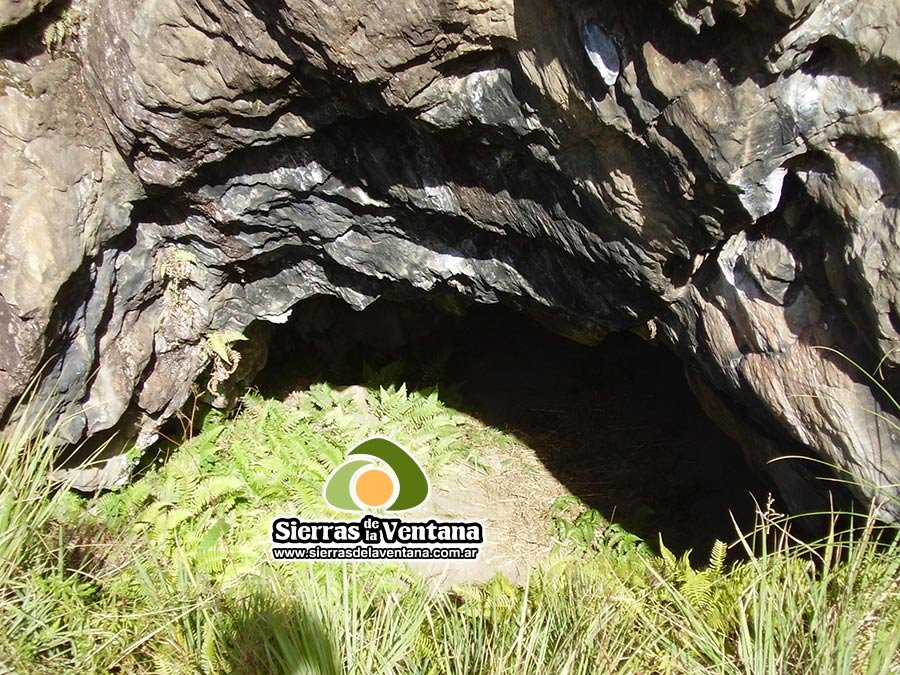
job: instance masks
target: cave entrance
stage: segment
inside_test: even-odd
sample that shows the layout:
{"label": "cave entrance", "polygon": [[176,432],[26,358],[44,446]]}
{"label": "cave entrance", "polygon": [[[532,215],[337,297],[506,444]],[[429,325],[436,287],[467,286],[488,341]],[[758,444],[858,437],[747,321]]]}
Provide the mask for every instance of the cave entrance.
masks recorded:
{"label": "cave entrance", "polygon": [[[584,346],[550,332],[531,319],[503,307],[479,305],[455,313],[437,309],[433,304],[377,302],[359,313],[333,298],[319,297],[298,304],[290,321],[272,336],[268,366],[258,375],[257,386],[264,395],[282,397],[322,380],[337,386],[359,385],[364,368],[378,369],[393,361],[403,364],[401,379],[411,388],[439,385],[445,403],[495,428],[510,432],[532,451],[540,466],[567,491],[604,516],[654,546],[660,534],[673,552],[692,549],[700,562],[716,539],[735,540],[734,519],[745,532],[753,527],[756,501],[763,505],[771,489],[746,465],[740,449],[704,415],[688,386],[678,358],[630,333],[612,333],[598,346]],[[505,474],[502,482],[515,481],[515,475]]]}

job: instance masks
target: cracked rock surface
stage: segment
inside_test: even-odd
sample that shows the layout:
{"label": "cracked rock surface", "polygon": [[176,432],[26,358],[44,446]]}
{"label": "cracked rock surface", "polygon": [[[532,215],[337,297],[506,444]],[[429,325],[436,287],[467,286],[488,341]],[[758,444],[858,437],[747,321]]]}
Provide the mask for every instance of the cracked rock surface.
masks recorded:
{"label": "cracked rock surface", "polygon": [[[897,392],[900,360],[900,5],[894,0],[656,0],[568,2],[545,0],[349,0],[338,5],[317,0],[82,0],[76,30],[48,54],[29,18],[42,2],[14,2],[15,16],[0,15],[0,407],[8,409],[43,365],[46,380],[41,395],[67,410],[64,435],[71,443],[116,432],[146,448],[160,427],[201,390],[225,400],[229,381],[251,378],[264,360],[266,326],[285,322],[299,300],[327,293],[359,309],[382,297],[400,300],[430,295],[456,302],[504,303],[575,339],[593,344],[609,330],[641,329],[680,355],[700,401],[797,508],[820,507],[821,489],[797,462],[767,463],[778,455],[811,454],[850,472],[861,500],[900,494],[900,432],[888,392]],[[87,488],[121,481],[125,462],[85,477]],[[900,501],[880,506],[881,517],[900,522]],[[877,373],[871,379],[836,352]]]}

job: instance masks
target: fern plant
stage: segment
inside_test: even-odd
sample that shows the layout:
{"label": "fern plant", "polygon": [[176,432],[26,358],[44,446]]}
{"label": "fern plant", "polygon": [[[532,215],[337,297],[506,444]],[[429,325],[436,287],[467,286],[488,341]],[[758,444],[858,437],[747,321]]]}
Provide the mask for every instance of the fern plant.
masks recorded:
{"label": "fern plant", "polygon": [[[663,604],[692,618],[722,636],[735,628],[735,607],[739,605],[740,596],[747,583],[747,567],[739,567],[729,570],[726,566],[728,547],[726,543],[719,540],[714,542],[706,565],[701,569],[694,568],[690,560],[691,550],[686,551],[679,559],[665,545],[660,536],[659,545],[659,557],[655,559],[652,572],[661,589],[660,599]],[[724,648],[722,644],[718,643],[719,648]]]}
{"label": "fern plant", "polygon": [[221,581],[253,570],[268,554],[268,531],[273,515],[294,514],[304,518],[348,517],[331,510],[322,498],[323,486],[354,444],[373,433],[391,436],[415,454],[432,476],[461,452],[465,435],[460,416],[443,405],[436,390],[409,392],[405,385],[382,387],[360,396],[358,390],[339,390],[322,382],[284,402],[264,399],[254,394],[246,396],[240,413],[227,424],[215,414],[201,431],[163,464],[150,470],[141,481],[122,490],[99,497],[92,508],[113,529],[129,529],[169,555],[179,553],[196,572]]}
{"label": "fern plant", "polygon": [[679,559],[666,547],[660,535],[659,539],[660,565],[660,571],[667,580],[673,583],[692,605],[703,610],[708,609],[712,603],[714,586],[723,579],[728,546],[720,540],[715,541],[711,550],[708,565],[699,571],[693,567],[690,561],[691,550],[687,550]]}
{"label": "fern plant", "polygon": [[72,7],[66,7],[56,18],[48,23],[41,34],[41,41],[44,46],[51,54],[55,54],[68,42],[78,38],[84,18],[83,14],[78,10]]}

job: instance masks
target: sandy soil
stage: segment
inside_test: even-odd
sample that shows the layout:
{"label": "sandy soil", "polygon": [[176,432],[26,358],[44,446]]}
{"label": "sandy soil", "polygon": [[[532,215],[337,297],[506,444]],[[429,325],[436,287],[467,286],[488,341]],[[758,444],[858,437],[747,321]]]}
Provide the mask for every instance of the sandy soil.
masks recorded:
{"label": "sandy soil", "polygon": [[439,480],[428,501],[413,513],[415,521],[428,519],[474,521],[482,522],[485,534],[485,542],[477,561],[417,561],[410,564],[412,568],[433,577],[439,586],[446,587],[465,582],[481,582],[489,579],[499,572],[513,582],[522,583],[529,571],[546,560],[554,542],[550,532],[549,508],[558,498],[568,492],[525,446],[514,445],[506,448],[492,448],[489,455],[481,457],[482,469],[459,464]]}

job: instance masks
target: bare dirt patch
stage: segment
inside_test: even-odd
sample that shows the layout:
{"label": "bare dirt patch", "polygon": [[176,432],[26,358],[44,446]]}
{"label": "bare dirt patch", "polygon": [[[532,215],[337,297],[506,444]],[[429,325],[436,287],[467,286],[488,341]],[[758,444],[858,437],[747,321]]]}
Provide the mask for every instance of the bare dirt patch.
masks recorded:
{"label": "bare dirt patch", "polygon": [[485,542],[477,561],[415,561],[410,567],[433,577],[439,585],[444,587],[466,582],[483,582],[500,573],[513,582],[523,582],[529,571],[547,560],[554,542],[551,533],[549,511],[554,502],[568,492],[524,445],[510,444],[503,447],[495,446],[481,449],[477,467],[470,464],[457,464],[436,482],[428,502],[415,512],[415,519],[478,521],[484,526]]}

